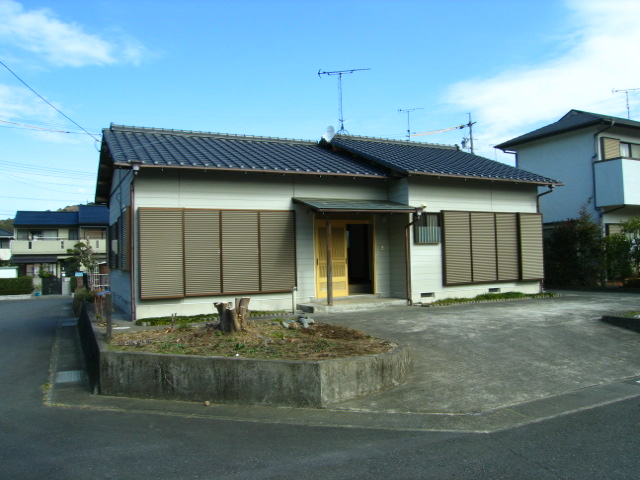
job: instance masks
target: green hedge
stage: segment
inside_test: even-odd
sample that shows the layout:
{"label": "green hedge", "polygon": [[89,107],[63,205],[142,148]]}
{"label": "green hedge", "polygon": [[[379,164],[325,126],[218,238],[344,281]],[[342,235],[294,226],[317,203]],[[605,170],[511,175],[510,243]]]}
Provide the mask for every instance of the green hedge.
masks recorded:
{"label": "green hedge", "polygon": [[30,294],[34,291],[33,282],[33,278],[29,276],[22,276],[24,277],[12,278],[0,278],[0,295],[11,295]]}

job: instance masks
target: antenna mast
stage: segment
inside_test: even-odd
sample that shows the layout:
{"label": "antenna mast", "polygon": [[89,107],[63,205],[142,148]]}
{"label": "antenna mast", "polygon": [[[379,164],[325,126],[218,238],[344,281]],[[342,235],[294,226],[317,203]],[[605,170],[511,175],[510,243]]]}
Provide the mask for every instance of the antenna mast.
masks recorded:
{"label": "antenna mast", "polygon": [[629,92],[637,91],[640,90],[640,88],[634,88],[630,89],[626,89],[612,90],[612,93],[625,93],[626,99],[626,106],[628,115],[628,119],[630,119],[630,113],[629,96]]}
{"label": "antenna mast", "polygon": [[369,68],[362,69],[355,69],[339,71],[331,71],[329,72],[319,69],[318,76],[325,75],[329,76],[334,75],[338,75],[338,82],[339,104],[339,118],[340,128],[337,133],[348,133],[344,127],[343,109],[342,96],[342,76],[346,74],[351,74],[357,71],[371,70]]}
{"label": "antenna mast", "polygon": [[419,109],[423,109],[423,107],[415,107],[417,108],[403,109],[398,109],[398,112],[406,112],[407,114],[407,140],[410,141],[411,134],[410,129],[410,119],[409,117],[411,112],[412,112]]}

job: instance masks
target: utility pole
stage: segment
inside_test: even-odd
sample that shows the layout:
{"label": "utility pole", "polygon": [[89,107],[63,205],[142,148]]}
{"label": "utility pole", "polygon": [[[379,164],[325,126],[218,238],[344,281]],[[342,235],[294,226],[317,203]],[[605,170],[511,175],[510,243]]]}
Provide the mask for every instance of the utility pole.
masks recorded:
{"label": "utility pole", "polygon": [[410,141],[411,134],[410,127],[410,119],[409,117],[411,112],[412,112],[419,109],[423,109],[423,107],[415,107],[417,108],[403,109],[398,109],[398,112],[406,112],[407,116],[407,140]]}
{"label": "utility pole", "polygon": [[339,71],[330,71],[330,72],[319,70],[318,72],[318,76],[325,75],[329,76],[334,75],[338,75],[338,83],[339,105],[339,118],[340,128],[337,133],[348,133],[344,128],[343,104],[342,101],[342,76],[347,74],[351,74],[357,71],[371,70],[369,68],[365,68],[363,69],[355,69]]}
{"label": "utility pole", "polygon": [[469,138],[463,138],[462,142],[463,148],[466,148],[466,143],[467,139],[469,141],[470,151],[471,154],[474,154],[474,150],[473,137],[472,126],[477,122],[472,122],[471,117],[471,113],[469,113],[468,112],[469,120],[468,124],[464,125],[465,126],[469,128]]}

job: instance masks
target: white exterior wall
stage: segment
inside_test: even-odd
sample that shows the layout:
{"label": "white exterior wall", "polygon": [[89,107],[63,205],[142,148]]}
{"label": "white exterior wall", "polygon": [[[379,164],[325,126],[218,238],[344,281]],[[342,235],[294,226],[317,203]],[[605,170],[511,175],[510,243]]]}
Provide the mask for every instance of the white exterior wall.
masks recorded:
{"label": "white exterior wall", "polygon": [[[135,180],[134,229],[137,224],[137,209],[141,207],[234,209],[246,210],[294,210],[296,214],[296,257],[298,290],[296,294],[298,304],[315,297],[315,263],[313,233],[314,214],[302,205],[293,203],[292,197],[312,197],[386,200],[386,181],[382,179],[359,179],[324,176],[286,176],[205,171],[142,169]],[[214,313],[213,302],[232,301],[233,297],[220,296],[184,298],[140,301],[136,291],[137,319],[168,315],[178,312],[186,315],[209,312]],[[290,310],[292,305],[292,293],[252,294],[250,308],[254,310]],[[136,235],[134,235],[136,252],[138,248]],[[137,253],[133,258],[137,262]]]}
{"label": "white exterior wall", "polygon": [[[486,212],[516,212],[537,213],[535,185],[500,182],[424,178],[412,177],[409,204],[414,205],[426,204],[425,212],[439,212],[443,210],[475,211]],[[490,288],[499,288],[501,292],[516,291],[527,293],[537,293],[541,290],[539,282],[500,282],[476,285],[443,286],[442,244],[426,245],[417,245],[413,243],[413,229],[411,229],[411,298],[413,302],[428,302],[451,297],[471,297],[488,292]]]}
{"label": "white exterior wall", "polygon": [[[594,127],[536,141],[517,147],[517,167],[556,180],[566,185],[555,188],[553,193],[540,197],[540,208],[543,215],[543,222],[548,223],[562,221],[572,218],[576,218],[581,207],[587,203],[594,219],[598,218],[593,199],[594,193],[593,162],[597,147],[594,135],[597,131]],[[540,188],[540,194],[549,189]]]}

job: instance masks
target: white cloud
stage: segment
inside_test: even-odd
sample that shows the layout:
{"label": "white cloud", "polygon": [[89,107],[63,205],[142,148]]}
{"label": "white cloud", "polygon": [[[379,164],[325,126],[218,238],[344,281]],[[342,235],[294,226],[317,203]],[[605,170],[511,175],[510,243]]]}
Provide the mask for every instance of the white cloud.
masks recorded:
{"label": "white cloud", "polygon": [[[606,2],[599,0],[567,0],[567,5],[572,11],[572,16],[567,21],[566,31],[571,32],[562,40],[566,47],[560,56],[541,63],[504,71],[492,78],[468,80],[452,85],[446,94],[446,102],[462,110],[473,112],[474,118],[486,133],[479,143],[487,145],[500,143],[558,119],[572,108],[626,117],[625,94],[613,94],[612,89],[640,88],[640,30],[637,26],[637,20],[640,16],[640,3],[635,0],[614,0]],[[635,112],[640,118],[640,101],[634,101],[637,107]],[[478,152],[492,158],[493,151]]]}
{"label": "white cloud", "polygon": [[103,65],[112,64],[124,61],[138,64],[145,52],[144,47],[137,42],[125,40],[121,41],[105,40],[96,35],[86,33],[81,26],[75,23],[66,23],[58,19],[51,9],[25,10],[20,3],[10,0],[0,0],[0,42],[29,51],[42,56],[50,63],[59,66],[67,66],[78,67],[89,65]]}

